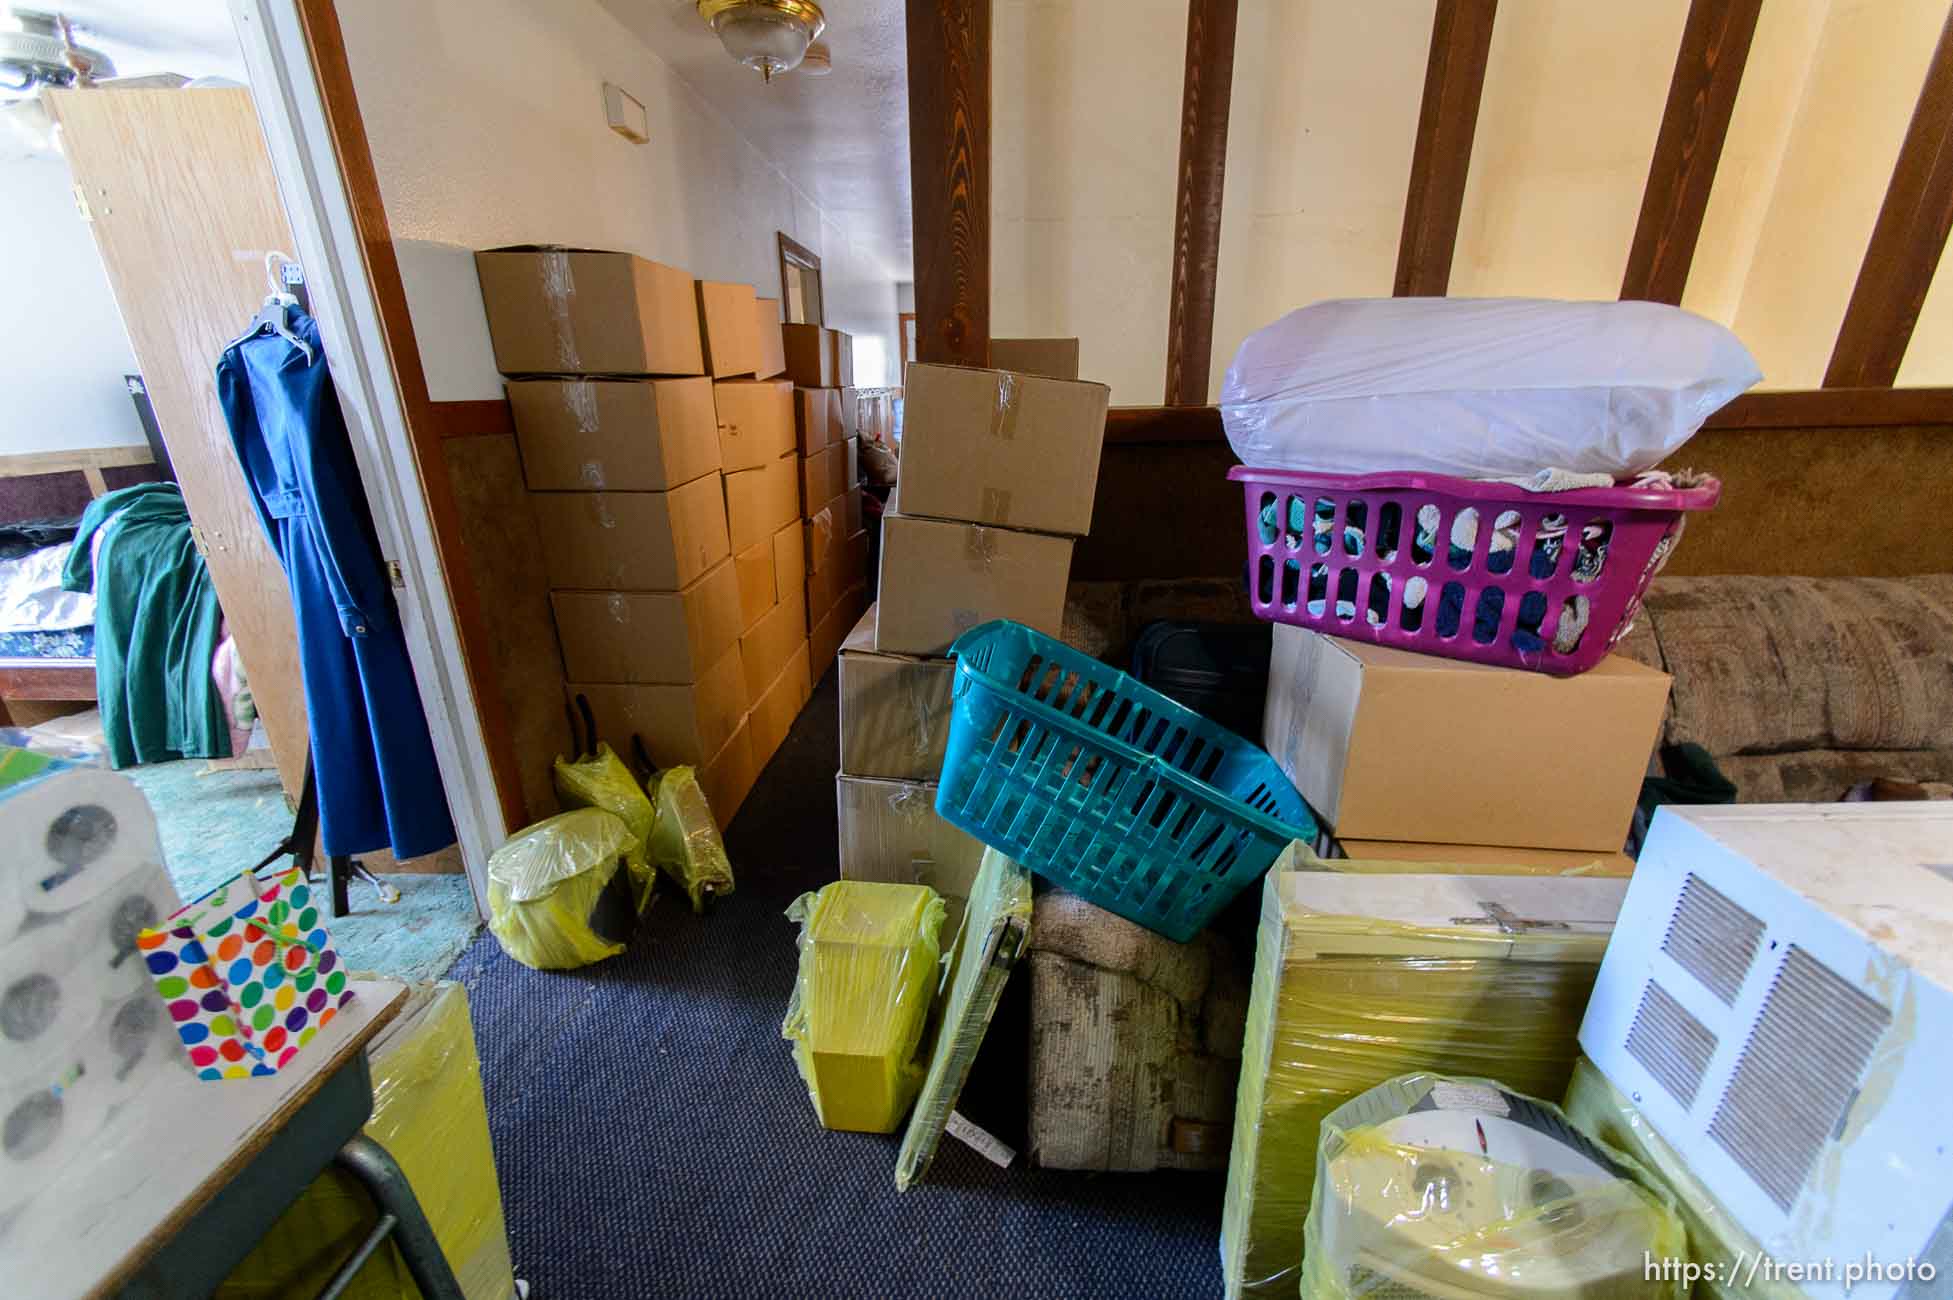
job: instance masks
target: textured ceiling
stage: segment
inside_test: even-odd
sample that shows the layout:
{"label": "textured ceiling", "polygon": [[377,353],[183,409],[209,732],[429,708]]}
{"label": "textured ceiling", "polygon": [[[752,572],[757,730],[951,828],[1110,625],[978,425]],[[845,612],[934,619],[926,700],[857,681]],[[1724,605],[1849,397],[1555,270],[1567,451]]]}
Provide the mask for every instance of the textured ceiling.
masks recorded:
{"label": "textured ceiling", "polygon": [[913,258],[908,141],[906,58],[902,0],[824,0],[828,26],[822,39],[832,48],[833,72],[825,78],[808,78],[796,72],[768,83],[731,60],[688,0],[598,0],[601,6],[642,40],[855,239],[859,252],[880,262],[887,275],[902,280],[911,279]]}

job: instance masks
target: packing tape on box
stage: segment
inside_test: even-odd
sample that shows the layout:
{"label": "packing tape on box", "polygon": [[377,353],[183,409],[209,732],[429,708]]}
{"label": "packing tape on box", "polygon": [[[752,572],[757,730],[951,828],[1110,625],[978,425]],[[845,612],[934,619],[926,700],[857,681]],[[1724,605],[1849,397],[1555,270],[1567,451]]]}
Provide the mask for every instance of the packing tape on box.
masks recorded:
{"label": "packing tape on box", "polygon": [[814,530],[815,545],[808,559],[811,568],[817,557],[824,557],[834,538],[835,532],[835,523],[832,510],[824,507],[807,520]]}
{"label": "packing tape on box", "polygon": [[1009,525],[1012,500],[1012,493],[1007,489],[986,486],[982,492],[982,512],[984,516],[1000,524]]}
{"label": "packing tape on box", "polygon": [[579,468],[579,477],[587,491],[602,492],[607,485],[601,463],[596,461],[584,461]]}
{"label": "packing tape on box", "polygon": [[572,417],[579,432],[587,434],[597,432],[599,428],[599,418],[595,384],[588,379],[571,379],[562,383],[561,390],[566,410]]}
{"label": "packing tape on box", "polygon": [[606,609],[612,621],[621,626],[628,626],[630,622],[629,605],[621,592],[610,592],[606,598]]}
{"label": "packing tape on box", "polygon": [[997,395],[992,415],[991,428],[992,436],[1002,440],[1014,440],[1016,434],[1017,412],[1017,388],[1014,374],[998,371],[997,376]]}
{"label": "packing tape on box", "polygon": [[946,697],[940,706],[931,703],[930,695],[931,674],[918,671],[904,672],[915,718],[915,725],[912,743],[912,753],[919,756],[928,756],[934,750],[933,739],[936,728],[936,714],[938,707],[946,712],[949,705]]}
{"label": "packing tape on box", "polygon": [[566,371],[582,370],[581,360],[570,319],[570,301],[576,292],[568,251],[560,249],[541,250],[542,280],[544,293],[551,316],[559,365]]}
{"label": "packing tape on box", "polygon": [[616,517],[609,508],[607,495],[603,493],[594,493],[590,499],[591,507],[595,513],[597,521],[602,528],[614,530],[618,525]]}
{"label": "packing tape on box", "polygon": [[965,553],[973,568],[979,568],[987,574],[994,564],[996,553],[996,544],[991,535],[991,530],[978,526],[971,526],[966,532]]}

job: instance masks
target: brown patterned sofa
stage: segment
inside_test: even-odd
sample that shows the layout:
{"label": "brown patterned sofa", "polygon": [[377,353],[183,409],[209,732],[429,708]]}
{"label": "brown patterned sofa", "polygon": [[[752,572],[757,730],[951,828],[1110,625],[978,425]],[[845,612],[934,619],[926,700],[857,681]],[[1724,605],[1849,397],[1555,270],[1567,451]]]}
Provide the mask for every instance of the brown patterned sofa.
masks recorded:
{"label": "brown patterned sofa", "polygon": [[1665,745],[1692,741],[1704,747],[1738,789],[1740,802],[1833,801],[1855,784],[1881,777],[1913,782],[1953,782],[1953,573],[1902,578],[1677,577],[1657,579],[1636,627],[1622,643],[1621,651],[1670,673],[1675,679],[1663,735]]}

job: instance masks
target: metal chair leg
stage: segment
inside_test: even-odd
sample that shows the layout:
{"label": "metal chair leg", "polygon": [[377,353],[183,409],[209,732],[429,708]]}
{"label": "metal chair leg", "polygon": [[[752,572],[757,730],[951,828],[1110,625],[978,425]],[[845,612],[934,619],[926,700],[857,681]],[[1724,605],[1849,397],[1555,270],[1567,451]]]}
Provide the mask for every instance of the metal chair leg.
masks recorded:
{"label": "metal chair leg", "polygon": [[380,1144],[361,1134],[350,1140],[338,1153],[334,1162],[361,1182],[374,1198],[382,1219],[374,1235],[381,1238],[389,1228],[411,1277],[425,1300],[464,1300],[463,1293],[413,1192],[409,1181],[395,1160]]}

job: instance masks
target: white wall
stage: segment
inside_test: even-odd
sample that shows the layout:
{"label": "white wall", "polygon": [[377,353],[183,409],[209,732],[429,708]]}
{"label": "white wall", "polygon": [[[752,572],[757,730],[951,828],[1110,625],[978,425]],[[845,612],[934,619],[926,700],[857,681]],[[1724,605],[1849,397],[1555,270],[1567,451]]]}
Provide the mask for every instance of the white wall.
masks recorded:
{"label": "white wall", "polygon": [[[767,297],[780,293],[776,232],[782,230],[821,256],[827,324],[856,335],[856,379],[863,387],[893,381],[896,286],[869,249],[861,248],[648,48],[591,0],[561,0],[545,5],[516,0],[340,0],[337,9],[430,385],[436,401],[499,396],[471,261],[471,250],[519,242],[559,243],[630,251],[683,269],[700,278],[751,282]],[[606,128],[600,99],[604,81],[616,82],[647,105],[652,142],[636,146]]]}
{"label": "white wall", "polygon": [[138,369],[96,246],[77,209],[68,165],[59,157],[10,158],[0,165],[0,281],[6,288],[6,304],[0,312],[0,454],[144,444],[144,438],[122,376]]}

